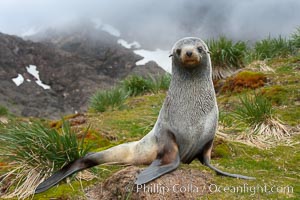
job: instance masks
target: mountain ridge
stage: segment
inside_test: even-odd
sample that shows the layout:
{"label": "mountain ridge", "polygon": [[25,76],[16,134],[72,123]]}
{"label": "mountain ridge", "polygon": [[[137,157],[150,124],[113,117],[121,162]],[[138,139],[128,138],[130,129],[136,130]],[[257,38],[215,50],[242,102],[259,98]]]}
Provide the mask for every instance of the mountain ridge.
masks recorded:
{"label": "mountain ridge", "polygon": [[[156,64],[152,62],[148,63],[144,66],[138,66],[134,63],[143,58],[133,53],[132,49],[127,49],[119,44],[117,44],[117,38],[103,31],[90,28],[86,28],[81,31],[52,34],[51,37],[45,37],[34,40],[32,36],[25,40],[19,37],[0,33],[0,81],[1,85],[0,94],[0,104],[8,108],[13,113],[17,115],[38,117],[55,118],[59,117],[64,114],[69,114],[83,111],[87,109],[88,99],[97,89],[107,89],[113,86],[131,74],[138,74],[144,76],[148,74],[161,74],[165,72]],[[25,70],[30,65],[36,66],[41,80],[44,84],[49,85],[51,89],[45,90],[35,83],[36,79]],[[18,73],[24,77],[24,83],[17,87],[12,80],[18,76]]]}

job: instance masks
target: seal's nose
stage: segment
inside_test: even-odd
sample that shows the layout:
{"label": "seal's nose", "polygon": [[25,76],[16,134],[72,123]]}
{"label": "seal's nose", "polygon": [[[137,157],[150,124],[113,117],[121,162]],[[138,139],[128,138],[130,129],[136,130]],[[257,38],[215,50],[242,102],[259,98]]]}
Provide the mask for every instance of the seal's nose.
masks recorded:
{"label": "seal's nose", "polygon": [[191,57],[193,53],[191,51],[187,51],[186,54],[188,57]]}

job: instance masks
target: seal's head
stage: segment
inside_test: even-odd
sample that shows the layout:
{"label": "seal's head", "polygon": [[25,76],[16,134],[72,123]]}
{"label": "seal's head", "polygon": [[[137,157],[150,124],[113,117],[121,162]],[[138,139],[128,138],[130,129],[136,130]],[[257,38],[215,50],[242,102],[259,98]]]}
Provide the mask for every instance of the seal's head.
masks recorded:
{"label": "seal's head", "polygon": [[208,53],[209,53],[207,45],[199,38],[193,37],[188,37],[180,40],[176,42],[172,49],[172,54],[169,56],[173,56],[173,61],[174,61],[178,63],[179,61],[180,65],[186,68],[194,68],[200,65],[203,59],[206,58]]}

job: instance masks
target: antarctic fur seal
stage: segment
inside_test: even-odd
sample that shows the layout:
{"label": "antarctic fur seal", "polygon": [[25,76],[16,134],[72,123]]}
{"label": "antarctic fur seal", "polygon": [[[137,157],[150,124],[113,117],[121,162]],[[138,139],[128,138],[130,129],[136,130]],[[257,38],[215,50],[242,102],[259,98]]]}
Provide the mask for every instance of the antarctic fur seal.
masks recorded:
{"label": "antarctic fur seal", "polygon": [[221,175],[244,179],[254,179],[254,178],[241,175],[224,172],[216,168],[210,164],[211,153],[214,137],[217,129],[218,117],[218,109],[212,79],[212,70],[210,57],[208,47],[201,39],[193,37],[188,37],[177,41],[173,47],[171,55],[172,59],[172,77],[167,96],[160,111],[158,118],[152,130],[139,141],[122,144],[103,151],[89,154],[84,157],[70,163],[43,182],[36,188],[35,193],[39,193],[44,191],[55,185],[60,181],[73,173],[101,164],[113,163],[116,164],[145,165],[150,164],[150,166],[141,172],[137,177],[136,184],[144,184],[163,175],[177,168],[180,163],[189,163],[196,159]]}

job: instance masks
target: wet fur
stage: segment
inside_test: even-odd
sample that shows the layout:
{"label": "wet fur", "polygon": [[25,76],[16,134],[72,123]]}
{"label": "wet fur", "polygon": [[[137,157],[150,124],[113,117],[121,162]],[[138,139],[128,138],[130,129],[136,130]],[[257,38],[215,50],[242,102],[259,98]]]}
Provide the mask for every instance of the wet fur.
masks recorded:
{"label": "wet fur", "polygon": [[36,193],[42,192],[53,186],[66,177],[78,171],[100,164],[129,164],[133,165],[148,164],[152,164],[139,174],[137,178],[136,184],[144,184],[164,174],[176,169],[180,162],[189,163],[195,159],[199,159],[203,164],[214,170],[221,175],[247,179],[253,179],[253,178],[240,175],[226,173],[214,167],[210,163],[210,156],[214,137],[216,132],[218,119],[218,111],[212,79],[212,72],[210,56],[206,45],[200,38],[184,38],[176,43],[172,49],[172,79],[168,93],[158,117],[157,121],[153,129],[139,141],[119,145],[104,151],[90,154],[74,162],[69,164],[37,187]]}

